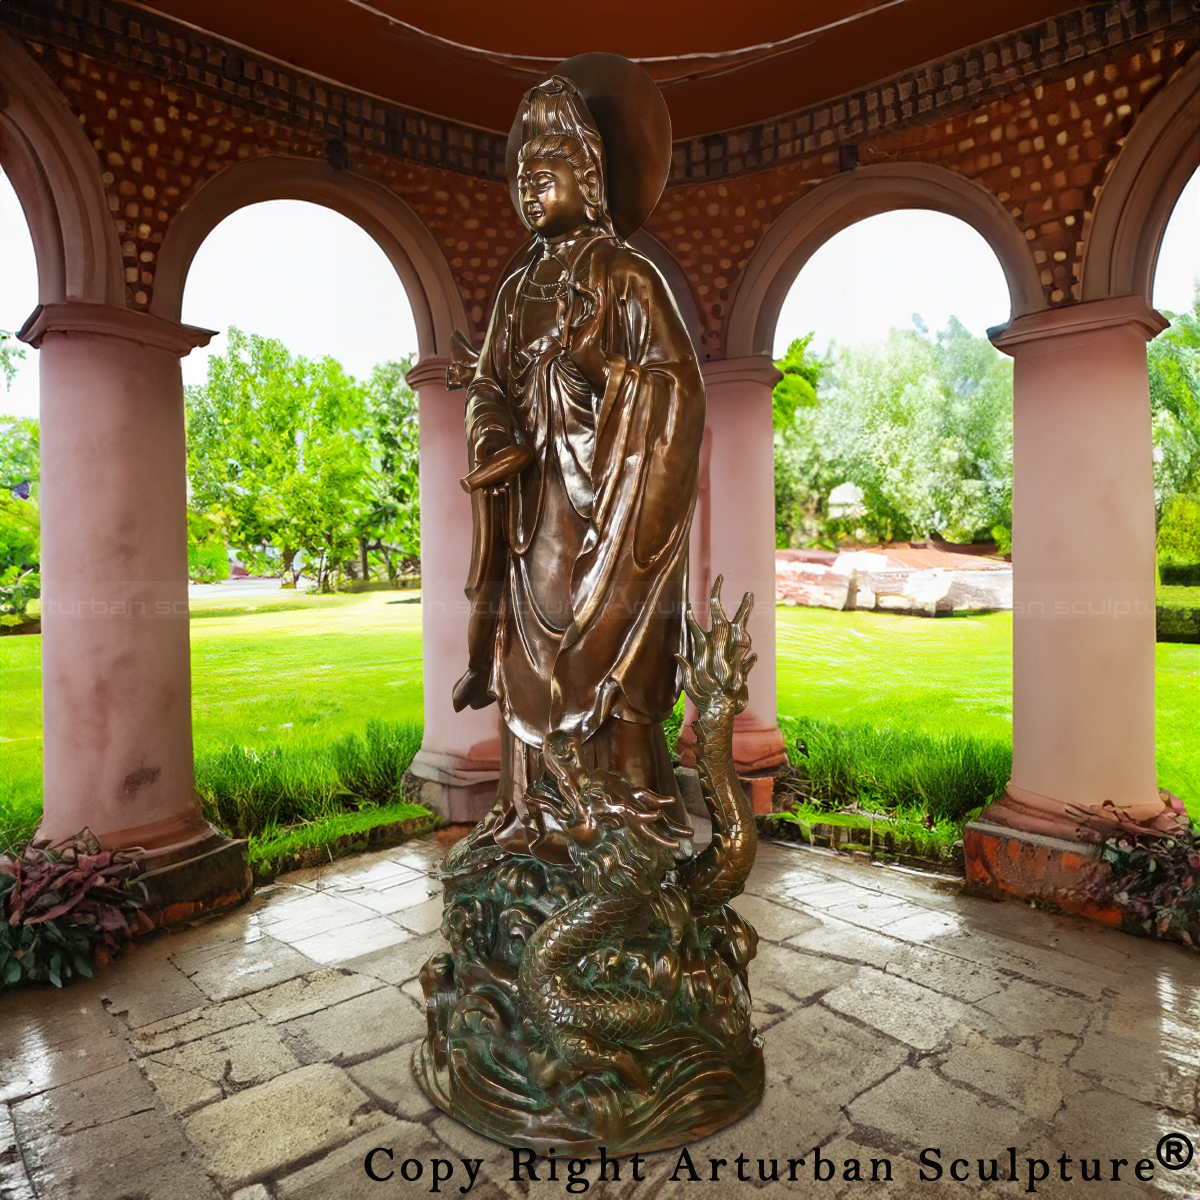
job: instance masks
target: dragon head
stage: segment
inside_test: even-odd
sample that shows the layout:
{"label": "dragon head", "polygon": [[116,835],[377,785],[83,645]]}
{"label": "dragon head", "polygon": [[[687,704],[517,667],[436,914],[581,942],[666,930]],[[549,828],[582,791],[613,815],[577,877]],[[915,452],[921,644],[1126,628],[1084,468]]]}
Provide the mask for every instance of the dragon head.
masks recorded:
{"label": "dragon head", "polygon": [[676,799],[635,785],[617,772],[591,770],[585,765],[579,739],[564,733],[555,733],[544,742],[543,756],[547,770],[545,775],[526,792],[525,801],[534,824],[544,829],[549,824],[561,829],[568,839],[571,856],[589,889],[646,891],[657,885],[678,860],[690,856],[693,830],[671,818]]}

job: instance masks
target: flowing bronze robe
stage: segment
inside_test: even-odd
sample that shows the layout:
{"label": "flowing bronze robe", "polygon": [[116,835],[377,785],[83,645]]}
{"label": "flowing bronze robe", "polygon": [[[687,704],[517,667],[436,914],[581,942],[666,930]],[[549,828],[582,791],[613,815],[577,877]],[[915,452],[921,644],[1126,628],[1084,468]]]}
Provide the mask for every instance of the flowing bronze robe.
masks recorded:
{"label": "flowing bronze robe", "polygon": [[612,237],[600,237],[585,248],[574,266],[574,278],[604,297],[602,345],[609,374],[603,396],[594,393],[563,347],[562,313],[525,283],[533,267],[516,272],[501,289],[475,376],[467,389],[466,424],[470,445],[487,429],[500,429],[532,450],[534,462],[496,494],[476,494],[474,559],[467,591],[472,601],[471,662],[477,668],[491,663],[488,693],[498,700],[506,730],[528,748],[526,769],[512,761],[521,749],[508,743],[501,794],[521,795],[545,736],[561,730],[593,743],[593,762],[622,770],[632,781],[674,791],[660,726],[679,696],[681,682],[674,655],[684,649],[687,554],[704,420],[704,390],[695,354],[669,291],[653,264]]}

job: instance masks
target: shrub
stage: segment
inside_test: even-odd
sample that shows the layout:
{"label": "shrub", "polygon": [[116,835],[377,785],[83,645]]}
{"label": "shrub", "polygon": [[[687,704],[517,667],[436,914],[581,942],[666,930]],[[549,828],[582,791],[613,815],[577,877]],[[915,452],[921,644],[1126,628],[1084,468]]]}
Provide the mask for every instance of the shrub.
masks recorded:
{"label": "shrub", "polygon": [[140,856],[120,851],[103,851],[90,830],[56,845],[43,840],[29,844],[17,860],[0,859],[0,981],[2,987],[22,981],[48,981],[57,987],[74,974],[91,976],[94,957],[117,952],[127,940],[154,927],[140,908],[145,898],[144,889],[132,879],[142,869]]}

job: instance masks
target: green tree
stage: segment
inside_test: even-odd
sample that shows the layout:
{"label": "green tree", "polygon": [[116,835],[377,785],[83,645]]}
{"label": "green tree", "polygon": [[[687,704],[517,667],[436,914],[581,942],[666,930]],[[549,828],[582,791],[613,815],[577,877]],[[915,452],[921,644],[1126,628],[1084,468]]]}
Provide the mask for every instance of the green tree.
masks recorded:
{"label": "green tree", "polygon": [[1190,311],[1178,315],[1167,313],[1172,325],[1149,344],[1148,351],[1148,371],[1153,428],[1156,517],[1161,521],[1173,497],[1180,495],[1200,499],[1200,297],[1198,293]]}
{"label": "green tree", "polygon": [[366,391],[332,357],[316,361],[292,356],[280,342],[230,328],[227,354],[210,358],[206,384],[187,390],[189,465],[194,511],[222,519],[229,542],[261,565],[268,546],[281,552],[280,570],[291,570],[299,551],[318,563],[318,586],[327,586],[332,572],[356,556],[361,531],[366,527],[376,488],[371,420]]}
{"label": "green tree", "polygon": [[9,491],[0,490],[0,625],[15,625],[24,622],[29,603],[40,596],[40,517],[35,500],[15,498]]}
{"label": "green tree", "polygon": [[367,392],[375,444],[375,462],[376,490],[361,544],[365,564],[368,549],[381,555],[389,579],[395,579],[400,572],[412,570],[419,562],[420,547],[419,450],[417,397],[404,378],[412,362],[410,357],[377,364],[367,382]]}
{"label": "green tree", "polygon": [[0,489],[13,490],[25,483],[34,489],[40,477],[40,444],[39,425],[37,419],[8,415],[0,415]]}
{"label": "green tree", "polygon": [[[984,339],[974,337],[953,317],[945,330],[931,339],[922,328],[892,332],[881,346],[842,349],[823,375],[816,406],[798,408],[777,460],[777,499],[788,488],[810,515],[808,521],[780,521],[776,533],[787,534],[792,542],[850,537],[884,541],[939,534],[954,542],[1010,538],[1012,465],[1011,364]],[[863,516],[836,522],[823,515],[830,489],[843,482],[853,482],[863,493]]]}
{"label": "green tree", "polygon": [[784,376],[773,390],[773,422],[776,432],[785,432],[792,427],[798,409],[814,407],[817,403],[817,387],[827,365],[808,351],[815,333],[810,332],[803,337],[795,339],[790,343],[784,356],[774,364]]}
{"label": "green tree", "polygon": [[29,603],[40,596],[40,516],[37,498],[40,471],[39,426],[35,419],[0,415],[0,624],[19,624],[25,620]]}
{"label": "green tree", "polygon": [[811,332],[790,342],[783,358],[775,363],[784,376],[773,390],[772,399],[774,434],[776,521],[776,544],[784,548],[798,541],[820,540],[820,499],[825,480],[819,455],[815,451],[811,428],[813,413],[818,403],[817,388],[829,365],[814,355],[809,348],[815,333]]}
{"label": "green tree", "polygon": [[0,373],[4,378],[6,391],[10,388],[18,369],[18,362],[25,358],[25,349],[18,344],[14,332],[0,329]]}

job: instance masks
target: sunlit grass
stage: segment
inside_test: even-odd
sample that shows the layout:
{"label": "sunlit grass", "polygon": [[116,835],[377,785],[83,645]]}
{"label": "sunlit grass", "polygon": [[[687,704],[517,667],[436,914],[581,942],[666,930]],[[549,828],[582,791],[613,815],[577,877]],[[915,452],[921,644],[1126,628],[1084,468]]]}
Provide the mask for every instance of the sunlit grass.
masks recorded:
{"label": "sunlit grass", "polygon": [[[416,729],[422,721],[421,609],[411,592],[314,597],[283,593],[198,603],[192,627],[193,705],[197,773],[202,791],[223,760],[256,755],[274,768],[323,779],[297,764],[322,760],[339,739],[364,733],[370,721]],[[840,727],[964,737],[992,746],[987,754],[1011,752],[1011,616],[1004,614],[938,620],[781,607],[778,612],[778,708],[783,718],[807,718]],[[28,837],[41,812],[40,636],[0,638],[0,839]],[[1193,815],[1200,819],[1200,646],[1159,643],[1157,650],[1157,755],[1160,785],[1185,798]]]}

